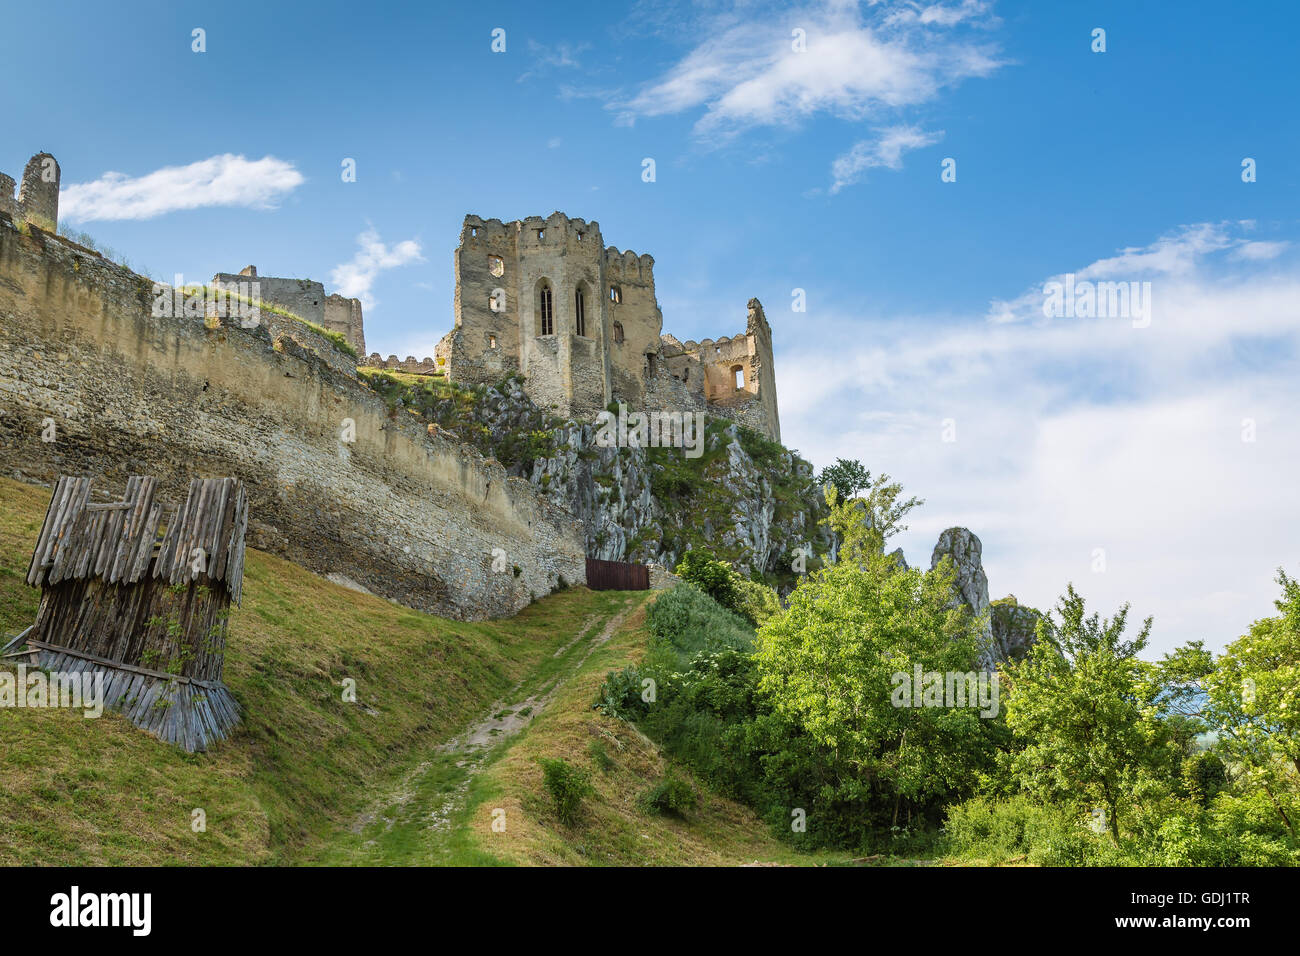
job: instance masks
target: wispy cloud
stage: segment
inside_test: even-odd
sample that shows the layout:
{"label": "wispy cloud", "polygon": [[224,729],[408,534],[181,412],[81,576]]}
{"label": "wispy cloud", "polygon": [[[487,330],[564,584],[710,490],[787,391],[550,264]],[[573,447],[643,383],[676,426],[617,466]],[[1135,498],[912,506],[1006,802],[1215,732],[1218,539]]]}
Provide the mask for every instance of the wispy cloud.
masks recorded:
{"label": "wispy cloud", "polygon": [[140,177],[131,177],[118,172],[107,172],[96,181],[69,185],[60,192],[60,216],[68,221],[143,220],[182,210],[223,206],[273,208],[277,200],[303,183],[305,179],[291,163],[270,156],[250,161],[242,155],[222,154],[184,166],[166,167]]}
{"label": "wispy cloud", "polygon": [[[1249,223],[1182,226],[1158,240],[1076,268],[1075,275],[1102,274],[1141,263],[1156,282],[1149,327],[1107,317],[995,324],[979,313],[958,319],[921,316],[872,323],[867,337],[857,316],[818,316],[821,343],[807,338],[779,352],[783,434],[821,466],[843,455],[888,472],[926,500],[899,541],[912,563],[927,563],[937,534],[950,525],[967,525],[981,537],[993,597],[1010,593],[1035,606],[1051,605],[1069,580],[1106,611],[1132,600],[1135,615],[1155,614],[1154,650],[1195,638],[1217,647],[1243,633],[1253,619],[1272,613],[1275,567],[1297,571],[1300,504],[1291,487],[1300,441],[1293,410],[1300,405],[1300,272],[1282,249],[1273,260],[1241,259]],[[1095,550],[1104,550],[1105,571],[1094,571]],[[944,441],[944,422],[952,419],[956,441]]]}
{"label": "wispy cloud", "polygon": [[[1255,241],[1244,235],[1256,226],[1253,221],[1184,224],[1145,246],[1124,248],[1115,255],[1098,260],[1077,270],[1074,274],[1077,280],[1100,280],[1133,281],[1191,275],[1206,264],[1212,255],[1227,251],[1231,260],[1266,261],[1278,257],[1290,244],[1282,241]],[[988,317],[992,322],[1000,323],[1043,319],[1043,286],[1036,286],[1012,300],[995,299],[991,302]],[[1062,282],[1065,276],[1059,273],[1045,282]]]}
{"label": "wispy cloud", "polygon": [[864,11],[852,4],[829,2],[797,9],[745,7],[741,12],[717,15],[694,29],[703,39],[678,62],[631,97],[608,104],[628,125],[640,118],[703,110],[694,127],[701,137],[716,141],[757,126],[790,126],[820,113],[858,121],[930,101],[943,89],[969,78],[987,76],[1001,65],[997,48],[984,36],[958,35],[956,29],[988,22],[984,3],[929,4],[872,4]]}
{"label": "wispy cloud", "polygon": [[371,294],[374,283],[380,272],[423,260],[421,244],[417,239],[404,240],[391,246],[384,243],[375,229],[371,226],[357,236],[359,249],[350,261],[335,266],[331,273],[331,283],[339,294],[360,299],[364,310],[371,311],[376,303]]}
{"label": "wispy cloud", "polygon": [[582,65],[578,57],[588,48],[589,44],[579,44],[559,43],[552,45],[543,45],[534,40],[528,39],[528,50],[533,59],[531,67],[516,79],[520,83],[555,70],[576,69]]}
{"label": "wispy cloud", "polygon": [[868,169],[882,167],[896,170],[902,168],[902,153],[937,143],[944,135],[943,131],[927,132],[916,126],[897,126],[876,130],[877,139],[859,141],[847,152],[834,160],[831,165],[832,185],[829,191],[833,194],[861,180]]}

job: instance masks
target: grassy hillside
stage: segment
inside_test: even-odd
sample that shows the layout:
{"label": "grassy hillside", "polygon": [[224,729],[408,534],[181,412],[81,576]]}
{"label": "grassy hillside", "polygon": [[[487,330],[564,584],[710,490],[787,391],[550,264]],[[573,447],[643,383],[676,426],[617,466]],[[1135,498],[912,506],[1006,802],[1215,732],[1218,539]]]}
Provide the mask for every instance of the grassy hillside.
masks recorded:
{"label": "grassy hillside", "polygon": [[[578,673],[561,687],[552,703],[509,750],[475,779],[468,818],[472,845],[508,863],[536,865],[726,865],[762,863],[806,864],[845,861],[845,855],[804,855],[782,844],[749,809],[708,792],[683,769],[670,767],[658,747],[629,723],[602,715],[591,707],[607,672],[640,660],[646,646],[644,603],[582,666]],[[539,758],[559,758],[588,772],[594,793],[585,799],[574,826],[558,820],[553,800],[545,790]],[[669,773],[694,787],[698,806],[680,819],[643,810],[643,795]],[[494,819],[504,819],[504,830],[493,831]]]}
{"label": "grassy hillside", "polygon": [[[663,757],[634,727],[596,714],[590,707],[605,673],[637,658],[645,646],[644,607],[651,595],[574,589],[543,599],[512,619],[474,624],[439,619],[334,585],[288,562],[249,550],[242,608],[233,615],[225,678],[245,712],[235,735],[206,754],[189,755],[157,742],[112,712],[88,721],[77,711],[0,709],[0,864],[507,864],[807,862],[775,840],[749,811],[699,790],[702,803],[685,821],[647,815],[637,800],[666,771]],[[50,491],[0,478],[0,632],[14,634],[33,621],[39,596],[23,579]],[[537,756],[560,757],[592,770],[595,790],[577,827],[561,825],[542,786]],[[356,679],[358,702],[343,703],[342,681]],[[491,832],[492,810],[506,812],[506,832]],[[196,809],[206,813],[206,832],[194,832],[191,824]]]}
{"label": "grassy hillside", "polygon": [[[243,607],[234,613],[225,677],[246,715],[237,734],[207,754],[189,755],[159,744],[114,713],[89,721],[78,712],[0,709],[0,864],[185,864],[290,863],[318,855],[324,840],[366,807],[374,782],[400,775],[422,752],[449,738],[532,673],[594,619],[602,622],[622,602],[619,597],[578,588],[546,598],[512,619],[474,624],[439,619],[339,587],[280,559],[249,551]],[[15,633],[33,622],[39,596],[23,580],[50,492],[0,478],[0,632]],[[357,704],[342,702],[342,680],[357,680]],[[195,808],[206,812],[206,833],[193,833],[190,824]]]}

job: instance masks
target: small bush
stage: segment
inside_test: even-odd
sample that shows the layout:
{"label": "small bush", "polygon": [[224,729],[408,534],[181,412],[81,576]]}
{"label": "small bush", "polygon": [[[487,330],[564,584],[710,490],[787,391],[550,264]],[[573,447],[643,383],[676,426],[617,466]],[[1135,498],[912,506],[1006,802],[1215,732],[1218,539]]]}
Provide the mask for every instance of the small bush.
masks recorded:
{"label": "small bush", "polygon": [[715,559],[707,553],[699,550],[689,550],[681,558],[675,570],[676,574],[686,581],[693,584],[724,607],[734,610],[736,603],[736,589],[740,579],[728,563]]}
{"label": "small bush", "polygon": [[622,671],[609,671],[593,707],[608,716],[627,720],[636,719],[643,711],[641,696],[641,676],[635,667],[627,666]]}
{"label": "small bush", "polygon": [[578,821],[582,800],[594,793],[587,772],[571,765],[562,759],[540,758],[538,762],[542,766],[544,786],[553,799],[557,816],[565,825],[575,825]]}
{"label": "small bush", "polygon": [[657,784],[642,797],[642,808],[647,812],[684,818],[687,812],[693,810],[697,804],[697,796],[693,788],[683,780],[670,775]]}
{"label": "small bush", "polygon": [[948,853],[965,859],[996,862],[1022,858],[1030,864],[1053,866],[1110,865],[1121,862],[1119,852],[1108,839],[1089,830],[1080,815],[1067,808],[1040,804],[1022,794],[1003,800],[976,798],[949,808],[946,826],[946,849]]}

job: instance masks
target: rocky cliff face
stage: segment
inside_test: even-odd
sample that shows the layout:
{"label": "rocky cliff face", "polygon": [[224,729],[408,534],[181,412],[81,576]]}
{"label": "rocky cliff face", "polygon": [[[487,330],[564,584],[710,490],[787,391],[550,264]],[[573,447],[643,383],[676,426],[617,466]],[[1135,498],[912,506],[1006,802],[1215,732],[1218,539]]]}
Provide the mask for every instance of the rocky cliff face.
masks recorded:
{"label": "rocky cliff face", "polygon": [[978,537],[965,528],[953,527],[942,532],[932,552],[931,569],[937,568],[944,557],[951,558],[956,575],[954,582],[954,604],[964,604],[982,623],[978,664],[983,670],[994,670],[997,660],[992,631],[987,577],[982,566],[982,545]]}
{"label": "rocky cliff face", "polygon": [[557,502],[568,506],[585,526],[589,555],[603,559],[661,563],[671,568],[686,550],[702,547],[731,562],[743,575],[755,572],[779,578],[791,574],[794,550],[806,544],[823,553],[829,546],[828,532],[818,524],[826,509],[820,488],[813,482],[811,465],[782,447],[722,420],[708,425],[703,455],[692,460],[675,448],[600,447],[596,442],[596,426],[570,422],[563,427],[556,454],[535,460],[531,481]]}
{"label": "rocky cliff face", "polygon": [[1004,598],[993,601],[991,606],[992,618],[992,629],[995,650],[1001,661],[1021,660],[1028,654],[1036,638],[1036,626],[1042,615],[1037,609],[1019,605],[1013,594]]}
{"label": "rocky cliff face", "polygon": [[764,574],[785,592],[793,586],[795,550],[806,545],[819,555],[833,549],[829,531],[818,523],[827,512],[822,490],[813,480],[813,466],[788,450],[752,431],[719,418],[707,423],[702,453],[691,459],[682,448],[605,447],[597,443],[598,425],[558,419],[540,410],[513,377],[492,386],[459,387],[438,376],[399,375],[367,368],[361,379],[385,398],[395,415],[412,414],[430,423],[429,430],[465,442],[499,461],[510,474],[526,478],[552,502],[569,511],[582,522],[588,557],[662,564],[671,569],[686,550],[701,547],[730,562],[743,574]]}
{"label": "rocky cliff face", "polygon": [[1013,595],[990,603],[987,577],[982,565],[982,544],[979,538],[966,528],[954,527],[946,530],[941,534],[932,554],[931,568],[935,569],[946,555],[952,559],[956,575],[954,583],[954,602],[964,605],[984,621],[978,665],[983,669],[992,671],[999,663],[1024,658],[1034,641],[1037,621],[1041,615],[1036,609],[1019,606]]}

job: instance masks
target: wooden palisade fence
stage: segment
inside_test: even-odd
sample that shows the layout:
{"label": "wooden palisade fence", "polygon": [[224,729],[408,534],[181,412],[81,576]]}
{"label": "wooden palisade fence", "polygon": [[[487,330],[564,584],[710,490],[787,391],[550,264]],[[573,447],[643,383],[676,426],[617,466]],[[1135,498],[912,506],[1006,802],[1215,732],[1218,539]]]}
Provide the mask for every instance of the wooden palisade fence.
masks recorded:
{"label": "wooden palisade fence", "polygon": [[43,668],[64,673],[103,671],[105,707],[119,711],[145,731],[193,753],[226,736],[239,720],[236,702],[221,680],[231,605],[241,600],[248,499],[238,478],[194,479],[184,504],[175,511],[159,537],[163,506],[155,501],[155,483],[152,477],[130,477],[123,500],[105,504],[90,503],[90,478],[61,477],[54,492],[28,573],[28,583],[43,590],[38,615],[26,642]]}

